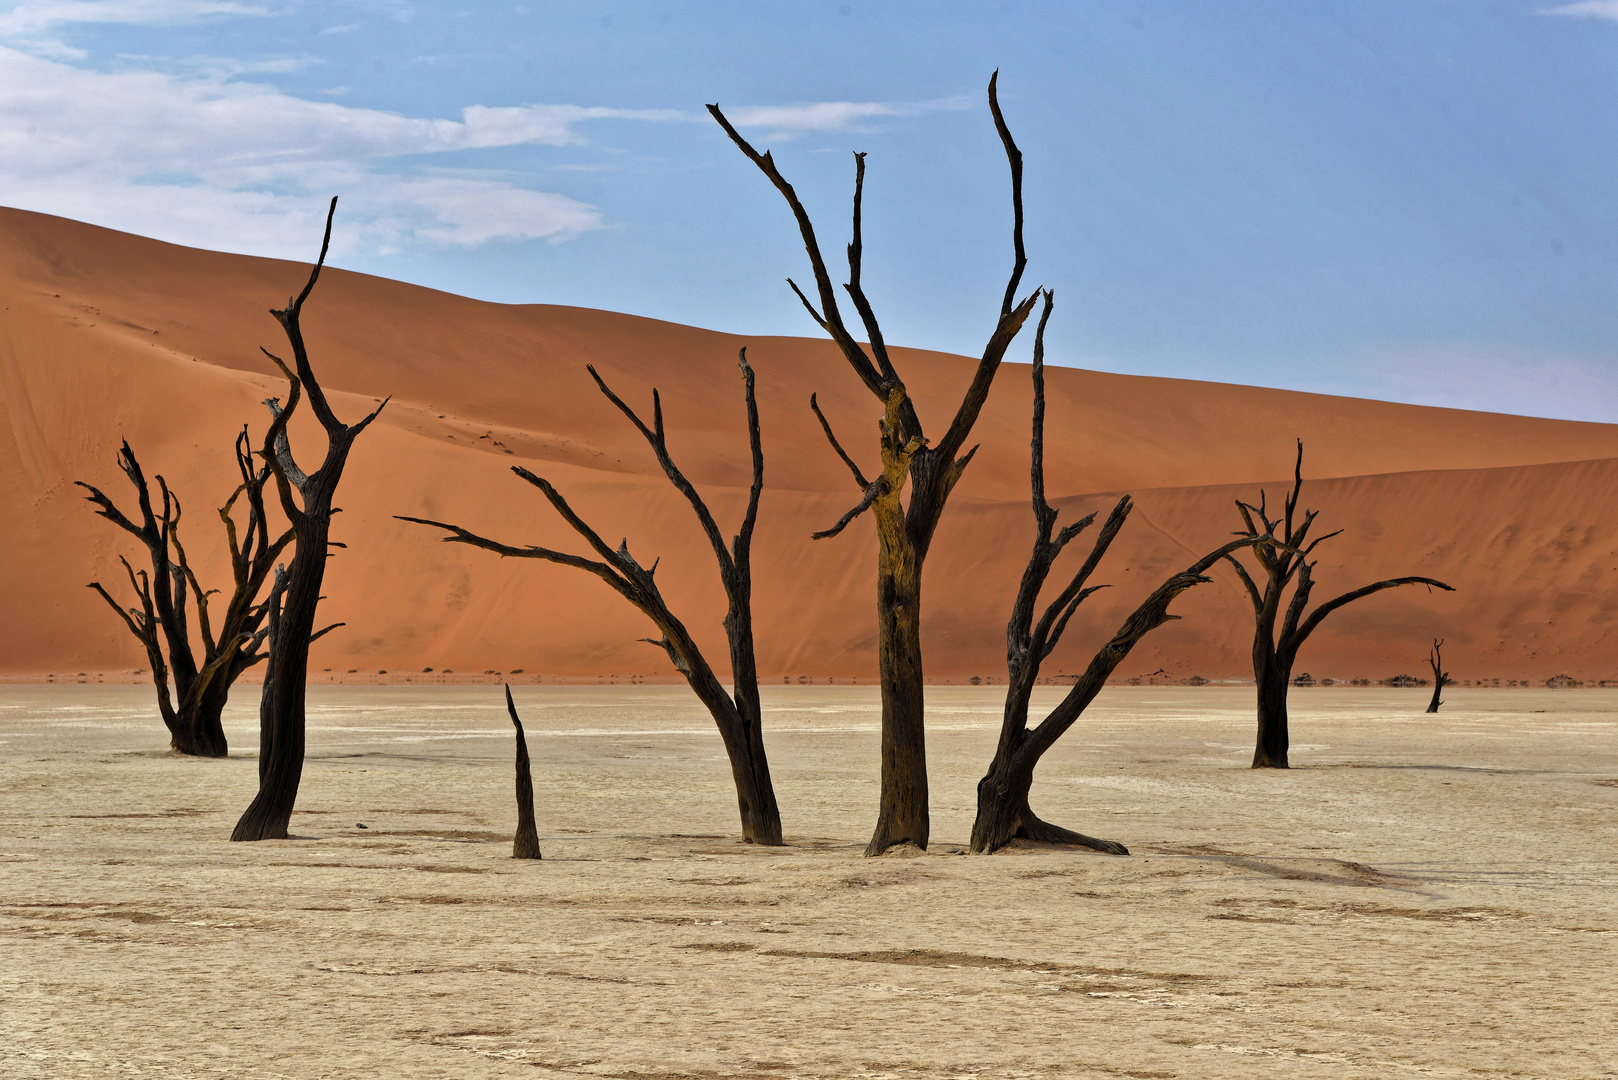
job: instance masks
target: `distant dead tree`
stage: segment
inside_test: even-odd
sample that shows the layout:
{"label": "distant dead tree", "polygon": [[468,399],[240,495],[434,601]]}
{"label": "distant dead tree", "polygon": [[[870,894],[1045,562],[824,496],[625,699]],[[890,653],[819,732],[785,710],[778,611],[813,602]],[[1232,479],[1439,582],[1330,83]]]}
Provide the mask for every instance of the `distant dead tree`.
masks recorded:
{"label": "distant dead tree", "polygon": [[631,421],[647,441],[669,481],[690,504],[714,552],[729,605],[723,624],[729,641],[733,691],[727,692],[686,627],[669,609],[654,580],[657,563],[644,569],[630,553],[625,538],[615,550],[574,511],[552,484],[521,466],[512,472],[539,489],[562,518],[601,557],[600,561],[536,546],[516,547],[480,536],[456,525],[402,515],[398,519],[449,531],[445,542],[464,543],[506,556],[544,560],[594,573],[653,621],[662,637],[642,639],[662,649],[713,717],[728,755],[738,800],[744,842],[768,845],[783,844],[780,817],[764,747],[751,606],[751,547],[763,483],[763,458],[755,389],[755,375],[742,348],[738,365],[742,373],[752,461],[752,484],[743,521],[729,548],[707,505],[669,454],[659,393],[653,389],[653,422],[651,427],[609,387],[592,365],[587,369],[602,393]]}
{"label": "distant dead tree", "polygon": [[[271,311],[284,330],[293,353],[293,369],[275,355],[263,350],[289,380],[288,402],[283,410],[273,400],[268,403],[274,417],[259,454],[274,474],[281,505],[296,538],[295,554],[284,576],[278,573],[270,607],[272,645],[261,704],[260,788],[238,822],[230,839],[237,842],[284,838],[301,779],[305,746],[305,696],[309,645],[333,626],[315,633],[314,626],[330,546],[344,546],[330,539],[332,502],[353,443],[384,409],[386,400],[356,425],[345,425],[336,417],[311,367],[300,323],[301,311],[317,281],[327,255],[337,200],[334,196],[329,207],[320,254],[304,288],[284,309]],[[308,474],[297,465],[286,435],[287,425],[305,393],[329,441],[321,467]]]}
{"label": "distant dead tree", "polygon": [[[904,385],[891,362],[880,326],[861,284],[861,204],[866,155],[856,152],[851,241],[847,248],[849,279],[845,287],[865,327],[870,353],[846,327],[809,215],[768,152],[758,153],[714,104],[707,108],[738,148],[761,170],[786,201],[795,218],[814,276],[821,308],[817,309],[791,279],[787,281],[815,322],[833,339],[861,381],[884,405],[879,426],[882,470],[869,481],[838,441],[812,395],[811,403],[828,439],[864,494],[855,507],[815,539],[834,536],[868,508],[875,516],[879,541],[878,584],[879,661],[882,705],[881,786],[878,821],[865,854],[875,855],[907,841],[925,849],[930,831],[924,719],[924,681],[921,644],[921,591],[923,564],[949,496],[977,449],[964,449],[1006,351],[1033,309],[1037,295],[1015,300],[1026,262],[1023,239],[1022,158],[997,104],[997,71],[987,86],[990,110],[1011,168],[1014,264],[1001,304],[998,318],[971,382],[944,436],[934,444],[928,439]],[[901,499],[907,476],[911,492],[907,507]]]}
{"label": "distant dead tree", "polygon": [[1429,658],[1429,663],[1434,673],[1434,691],[1426,712],[1430,714],[1436,714],[1442,704],[1441,695],[1444,687],[1451,684],[1449,673],[1442,671],[1441,647],[1444,643],[1444,639],[1434,639]]}
{"label": "distant dead tree", "polygon": [[[1318,512],[1306,510],[1300,523],[1294,524],[1301,487],[1302,443],[1299,439],[1293,489],[1286,499],[1282,521],[1269,520],[1262,491],[1259,506],[1235,502],[1246,531],[1238,535],[1258,536],[1260,524],[1266,534],[1276,534],[1279,544],[1255,545],[1253,551],[1266,580],[1262,592],[1234,554],[1226,556],[1246,589],[1255,613],[1256,627],[1252,653],[1257,691],[1258,726],[1253,768],[1287,768],[1289,744],[1287,698],[1292,669],[1298,650],[1328,615],[1349,603],[1385,589],[1416,583],[1453,592],[1453,587],[1432,578],[1413,576],[1384,580],[1347,592],[1322,604],[1305,618],[1305,611],[1313,587],[1311,553],[1326,540],[1340,534],[1341,530],[1310,540],[1308,534]],[[1295,576],[1296,582],[1290,601],[1282,614],[1283,594]]]}
{"label": "distant dead tree", "polygon": [[1056,531],[1058,512],[1046,502],[1044,462],[1044,331],[1052,310],[1054,296],[1046,290],[1033,351],[1033,402],[1031,480],[1036,536],[1007,627],[1008,684],[1001,733],[994,758],[978,786],[978,808],[969,846],[974,853],[992,852],[1015,838],[1075,845],[1117,855],[1129,854],[1124,844],[1076,833],[1038,818],[1028,806],[1034,770],[1043,755],[1068,731],[1104,686],[1109,676],[1144,636],[1177,616],[1168,613],[1169,604],[1183,591],[1211,580],[1203,572],[1233,551],[1265,542],[1268,536],[1246,537],[1227,543],[1168,579],[1147,597],[1096,654],[1061,702],[1034,729],[1027,726],[1030,702],[1043,661],[1053,653],[1078,606],[1101,587],[1087,584],[1124,524],[1134,504],[1128,495],[1120,499],[1097,535],[1090,553],[1065,587],[1037,614],[1040,594],[1057,559],[1070,542],[1095,521],[1094,513]]}
{"label": "distant dead tree", "polygon": [[[229,749],[220,718],[232,685],[244,671],[265,659],[267,601],[258,598],[276,558],[291,540],[291,530],[271,540],[262,493],[270,472],[253,461],[246,427],[236,439],[235,451],[241,482],[219,512],[225,526],[234,584],[215,634],[209,599],[220,590],[204,590],[193,571],[180,538],[181,503],[161,475],[155,477],[161,497],[161,510],[157,510],[141,465],[127,441],[123,441],[117,462],[136,491],[140,524],[127,517],[101,490],[78,480],[99,514],[138,539],[147,549],[151,569],[134,570],[127,559],[120,558],[140,606],[125,609],[99,581],[89,585],[108,603],[146,650],[162,719],[170,732],[172,750],[189,756],[225,757]],[[188,593],[194,600],[203,653],[200,663],[193,649],[187,612]],[[246,529],[239,535],[232,513],[239,499],[247,505]],[[178,704],[170,694],[169,677],[172,671]]]}
{"label": "distant dead tree", "polygon": [[535,819],[532,777],[529,757],[523,727],[514,704],[509,685],[505,684],[505,695],[508,713],[516,731],[516,755],[515,770],[518,823],[513,842],[513,858],[538,860],[542,858]]}

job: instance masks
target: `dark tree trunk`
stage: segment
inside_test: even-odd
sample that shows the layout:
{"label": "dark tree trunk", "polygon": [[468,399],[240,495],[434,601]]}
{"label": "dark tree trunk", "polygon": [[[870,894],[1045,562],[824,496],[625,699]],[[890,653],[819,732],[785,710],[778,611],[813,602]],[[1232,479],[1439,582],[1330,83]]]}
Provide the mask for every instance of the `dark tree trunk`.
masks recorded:
{"label": "dark tree trunk", "polygon": [[1452,683],[1448,673],[1442,670],[1441,648],[1443,644],[1443,639],[1435,639],[1429,658],[1429,663],[1432,669],[1434,677],[1434,691],[1425,713],[1436,714],[1443,703],[1441,697],[1443,689]]}
{"label": "dark tree trunk", "polygon": [[[1252,604],[1255,615],[1253,658],[1256,689],[1258,729],[1252,768],[1288,768],[1289,741],[1287,699],[1292,669],[1299,649],[1329,614],[1349,603],[1386,589],[1417,583],[1451,592],[1453,587],[1434,579],[1414,576],[1379,581],[1333,598],[1304,617],[1313,586],[1311,552],[1341,531],[1310,539],[1308,535],[1318,512],[1305,510],[1301,522],[1294,523],[1301,490],[1302,440],[1298,441],[1292,491],[1285,498],[1283,519],[1274,521],[1268,518],[1264,493],[1257,507],[1237,500],[1236,506],[1266,582],[1262,590],[1234,555],[1227,556]],[[1283,595],[1296,578],[1290,601]]]}
{"label": "dark tree trunk", "polygon": [[516,730],[515,792],[518,815],[518,823],[513,842],[513,858],[538,860],[542,858],[535,819],[533,788],[529,756],[522,724],[516,711],[508,683],[504,688],[508,712]]}
{"label": "dark tree trunk", "polygon": [[587,368],[602,392],[633,423],[649,443],[671,484],[687,498],[712,546],[729,603],[724,623],[730,650],[733,690],[727,693],[686,628],[668,608],[654,580],[656,564],[647,570],[630,554],[626,540],[614,551],[571,507],[551,483],[519,466],[512,471],[541,490],[553,507],[604,561],[598,561],[534,546],[516,547],[485,538],[452,524],[412,517],[399,519],[447,530],[446,542],[464,543],[508,556],[539,559],[585,570],[598,576],[649,617],[663,636],[644,640],[663,649],[715,721],[731,765],[744,842],[778,846],[783,842],[780,816],[764,748],[751,607],[751,546],[763,484],[763,456],[755,393],[755,375],[742,348],[738,366],[743,373],[752,465],[752,486],[742,526],[728,548],[711,512],[668,452],[659,392],[653,390],[653,424],[650,428],[606,383],[592,367]]}
{"label": "dark tree trunk", "polygon": [[1230,553],[1257,541],[1247,537],[1230,542],[1164,582],[1131,615],[1094,657],[1061,703],[1035,729],[1027,726],[1030,704],[1043,661],[1054,651],[1079,605],[1099,588],[1087,584],[1125,523],[1133,505],[1128,495],[1120,499],[1097,535],[1091,551],[1064,589],[1039,613],[1039,598],[1050,572],[1065,547],[1095,520],[1094,513],[1056,532],[1058,513],[1046,500],[1043,453],[1045,418],[1044,371],[1044,334],[1055,300],[1047,289],[1035,337],[1032,372],[1034,396],[1030,471],[1036,538],[1006,628],[1008,683],[1001,733],[994,758],[978,786],[978,809],[971,836],[971,851],[988,854],[1017,838],[1085,847],[1111,854],[1128,855],[1128,849],[1118,842],[1094,838],[1039,819],[1028,806],[1034,771],[1043,755],[1062,737],[1099,693],[1114,670],[1144,636],[1173,618],[1167,607],[1182,591],[1209,581],[1203,572]]}
{"label": "dark tree trunk", "polygon": [[[997,321],[974,376],[943,439],[931,444],[925,436],[920,420],[889,357],[878,321],[861,285],[862,238],[861,211],[865,154],[855,154],[856,172],[851,241],[847,249],[850,277],[845,287],[863,323],[870,351],[853,337],[841,315],[838,299],[806,210],[767,152],[760,155],[713,104],[708,110],[742,152],[764,173],[792,209],[812,270],[820,303],[818,310],[790,278],[789,283],[815,322],[832,337],[864,385],[885,405],[882,441],[883,475],[871,484],[837,441],[824,416],[820,417],[828,438],[865,493],[857,506],[817,538],[835,535],[859,514],[875,506],[879,535],[878,597],[879,663],[882,694],[881,789],[878,820],[866,853],[871,856],[904,842],[927,846],[929,818],[924,719],[924,687],[920,629],[922,567],[945,504],[976,449],[964,449],[1004,356],[1031,311],[1036,297],[1015,301],[1026,259],[1023,243],[1022,160],[997,103],[997,72],[988,85],[990,109],[1010,165],[1012,183],[1014,263]],[[899,502],[908,471],[910,490],[908,508]]]}
{"label": "dark tree trunk", "polygon": [[[731,766],[744,842],[769,846],[782,846],[783,837],[779,811],[763,746],[761,716],[752,704],[757,701],[756,684],[746,713],[724,688],[705,661],[687,664],[686,680],[714,718]],[[673,637],[665,636],[683,661],[688,654],[700,660],[694,641],[676,620],[670,620],[677,631]]]}
{"label": "dark tree trunk", "polygon": [[878,501],[874,509],[881,541],[877,596],[881,696],[881,789],[877,824],[865,854],[874,855],[906,842],[925,849],[929,843],[930,821],[924,721],[924,680],[920,634],[921,594],[921,564],[912,545],[903,539],[905,524],[897,499]]}
{"label": "dark tree trunk", "polygon": [[213,687],[198,700],[196,711],[190,721],[193,752],[199,756],[228,757],[228,742],[222,726],[222,713],[228,697],[228,688],[221,681],[217,687]]}
{"label": "dark tree trunk", "polygon": [[1257,712],[1258,724],[1255,753],[1252,768],[1289,768],[1288,756],[1289,742],[1287,701],[1289,686],[1289,673],[1274,656],[1263,656],[1255,652],[1255,680],[1257,687]]}
{"label": "dark tree trunk", "polygon": [[260,789],[239,820],[231,837],[234,842],[287,838],[287,828],[300,785],[305,752],[305,696],[309,639],[313,634],[329,539],[330,493],[315,489],[312,483],[305,486],[305,520],[298,523],[297,549],[290,566],[282,604],[279,640],[266,676],[269,682],[267,715],[261,715],[261,734],[267,729],[270,741],[260,746]]}
{"label": "dark tree trunk", "polygon": [[329,497],[305,488],[306,521],[299,523],[297,551],[290,566],[286,591],[282,600],[281,636],[276,653],[270,657],[267,717],[261,716],[261,732],[268,728],[269,744],[260,746],[260,789],[235,826],[231,839],[236,842],[287,838],[287,828],[299,788],[305,753],[305,696],[307,672],[308,640],[312,636],[324,572],[329,532],[326,521],[316,518],[330,513]]}
{"label": "dark tree trunk", "polygon": [[[300,785],[305,749],[305,699],[309,646],[318,635],[314,628],[329,551],[332,502],[354,440],[380,413],[386,401],[356,425],[345,425],[334,415],[310,366],[300,324],[301,309],[317,281],[327,253],[337,198],[331,200],[320,256],[302,292],[284,310],[272,311],[285,331],[294,356],[295,372],[272,354],[267,354],[289,379],[289,402],[267,431],[261,455],[274,473],[283,509],[292,524],[297,544],[280,598],[276,642],[269,661],[261,718],[260,789],[237,823],[232,841],[284,839]],[[308,475],[296,466],[284,436],[299,399],[304,392],[329,441],[320,469]],[[301,507],[293,496],[294,488],[301,497]]]}

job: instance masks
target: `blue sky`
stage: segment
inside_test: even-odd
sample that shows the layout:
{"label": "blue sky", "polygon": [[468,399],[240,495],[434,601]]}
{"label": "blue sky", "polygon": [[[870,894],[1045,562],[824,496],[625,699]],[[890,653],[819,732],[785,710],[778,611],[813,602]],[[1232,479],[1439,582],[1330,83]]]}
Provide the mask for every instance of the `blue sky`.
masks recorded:
{"label": "blue sky", "polygon": [[305,259],[314,253],[325,197],[342,195],[336,264],[492,300],[590,305],[742,333],[817,334],[782,281],[807,271],[786,207],[702,111],[714,100],[779,161],[814,213],[829,257],[845,241],[853,150],[867,150],[866,281],[890,341],[975,354],[990,331],[1010,259],[1006,168],[983,99],[989,72],[1001,69],[1001,101],[1027,160],[1029,281],[1058,291],[1049,349],[1056,362],[1107,370],[1265,385],[1618,423],[1618,0],[1541,4],[1487,0],[1103,2],[433,4],[388,0],[0,0],[0,201],[197,246]]}

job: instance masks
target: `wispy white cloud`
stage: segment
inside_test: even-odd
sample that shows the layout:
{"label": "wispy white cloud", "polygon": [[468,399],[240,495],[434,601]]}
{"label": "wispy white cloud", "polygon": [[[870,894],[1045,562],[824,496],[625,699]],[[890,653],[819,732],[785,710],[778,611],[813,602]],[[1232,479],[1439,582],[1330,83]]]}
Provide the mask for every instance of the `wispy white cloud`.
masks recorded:
{"label": "wispy white cloud", "polygon": [[124,66],[186,73],[191,76],[225,80],[245,75],[266,74],[283,74],[300,71],[326,63],[323,59],[310,56],[288,57],[273,57],[256,60],[246,60],[230,57],[200,55],[174,59],[137,54],[119,53],[115,59]]}
{"label": "wispy white cloud", "polygon": [[1539,9],[1538,13],[1544,15],[1618,20],[1618,0],[1580,0],[1576,2]]}
{"label": "wispy white cloud", "polygon": [[527,144],[570,146],[585,142],[579,124],[611,119],[660,121],[685,118],[672,111],[549,105],[465,108],[459,119],[426,118],[307,100],[216,72],[178,74],[149,70],[94,71],[0,46],[0,191],[7,203],[200,246],[298,258],[325,195],[345,195],[345,247],[386,253],[415,245],[474,245],[500,239],[566,240],[604,225],[598,209],[563,195],[532,190],[499,171],[428,169],[398,161],[465,150]]}
{"label": "wispy white cloud", "polygon": [[0,35],[7,36],[30,34],[55,27],[74,24],[156,25],[194,22],[213,17],[228,16],[261,16],[270,14],[277,5],[249,0],[24,0],[0,16]]}
{"label": "wispy white cloud", "polygon": [[[322,61],[307,57],[240,58],[119,56],[113,71],[84,67],[85,52],[52,38],[59,29],[85,24],[160,25],[279,15],[298,7],[292,0],[23,0],[0,12],[0,198],[10,204],[183,243],[263,255],[302,257],[327,195],[344,195],[345,228],[337,250],[386,253],[424,246],[471,246],[501,240],[565,241],[605,225],[599,209],[561,194],[533,190],[519,177],[496,170],[429,168],[426,159],[455,164],[459,152],[525,145],[560,147],[585,145],[584,125],[604,121],[705,122],[702,112],[561,105],[466,106],[456,118],[419,117],[304,98],[247,79],[297,70]],[[732,120],[781,140],[812,132],[861,131],[868,124],[929,111],[967,107],[963,99],[917,103],[830,102],[735,109]],[[346,0],[345,6],[407,20],[414,9],[398,0]],[[609,166],[571,163],[559,171],[603,171]],[[355,28],[344,23],[322,32],[343,33]]]}
{"label": "wispy white cloud", "polygon": [[86,50],[70,46],[53,39],[35,39],[18,37],[10,39],[13,46],[34,55],[56,60],[71,61],[86,59],[89,55]]}
{"label": "wispy white cloud", "polygon": [[768,139],[784,140],[812,132],[856,132],[868,130],[867,122],[883,118],[909,116],[932,111],[957,111],[972,107],[973,101],[964,97],[953,97],[918,103],[844,102],[817,102],[770,106],[742,106],[726,110],[726,115],[738,128],[768,128]]}

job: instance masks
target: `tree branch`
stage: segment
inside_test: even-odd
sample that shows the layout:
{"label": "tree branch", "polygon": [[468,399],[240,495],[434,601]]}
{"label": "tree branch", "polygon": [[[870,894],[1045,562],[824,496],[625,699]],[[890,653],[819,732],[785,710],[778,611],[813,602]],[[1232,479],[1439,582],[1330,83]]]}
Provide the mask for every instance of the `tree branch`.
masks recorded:
{"label": "tree branch", "polygon": [[845,286],[861,318],[877,363],[885,381],[897,381],[898,377],[890,361],[883,336],[874,312],[863,290],[861,279],[863,245],[862,240],[862,200],[866,153],[855,153],[856,175],[852,214],[852,238],[847,250],[851,279]]}
{"label": "tree branch", "polygon": [[810,534],[812,539],[822,539],[836,536],[850,523],[867,510],[886,489],[885,477],[880,477],[868,485],[859,503],[840,518],[836,524],[828,529]]}
{"label": "tree branch", "polygon": [[1299,628],[1295,638],[1294,651],[1320,624],[1330,613],[1356,600],[1385,589],[1414,584],[1421,584],[1446,591],[1455,591],[1453,587],[1438,580],[1419,576],[1409,576],[1377,582],[1341,595],[1317,607]]}
{"label": "tree branch", "polygon": [[837,305],[836,294],[819,247],[812,222],[792,186],[778,170],[769,151],[761,154],[740,134],[724,115],[717,104],[708,104],[707,109],[742,153],[760,169],[786,201],[794,216],[814,275],[823,313],[819,321],[837,344],[868,389],[881,396],[882,377],[870,358],[847,330]]}
{"label": "tree branch", "polygon": [[764,464],[761,436],[761,429],[755,391],[755,374],[747,359],[745,347],[740,347],[738,365],[744,380],[744,391],[752,469],[752,480],[747,508],[742,525],[734,541],[733,562],[736,567],[745,568],[750,564],[750,550],[763,488]]}
{"label": "tree branch", "polygon": [[1023,160],[1005,121],[998,101],[997,90],[998,69],[992,74],[988,89],[988,99],[995,126],[1003,145],[1011,171],[1014,218],[1014,266],[1004,294],[1001,311],[1002,320],[1012,312],[1017,288],[1027,263],[1024,247],[1023,232],[1024,217],[1022,196]]}
{"label": "tree branch", "polygon": [[338,200],[335,195],[330,202],[319,256],[303,289],[296,297],[290,300],[286,309],[270,311],[286,331],[293,349],[295,369],[309,398],[311,409],[328,433],[346,429],[332,410],[318,381],[314,378],[301,332],[300,319],[302,307],[314,288],[329,250],[333,221]]}
{"label": "tree branch", "polygon": [[1254,606],[1255,612],[1262,612],[1264,601],[1253,580],[1240,562],[1231,555],[1227,555],[1226,559],[1235,570],[1238,576],[1245,587]]}
{"label": "tree branch", "polygon": [[592,365],[587,365],[587,370],[601,391],[635,426],[646,440],[669,481],[685,498],[693,509],[726,577],[734,573],[734,564],[716,522],[702,498],[674,461],[667,448],[659,394],[654,387],[653,393],[654,409],[654,428],[648,428],[631,407],[612,391]]}
{"label": "tree branch", "polygon": [[819,407],[816,394],[812,393],[810,405],[820,423],[829,443],[850,471],[859,486],[863,488],[869,488],[870,484],[858,466],[846,452],[835,435],[826,417]]}
{"label": "tree branch", "polygon": [[[475,534],[459,526],[433,520],[400,515],[395,515],[395,519],[441,529],[453,534],[441,539],[447,543],[461,543],[491,551],[505,557],[534,558],[557,563],[588,571],[606,580],[621,592],[626,585],[615,566],[596,562],[581,557],[536,546],[516,547]],[[616,561],[615,552],[612,557]]]}

